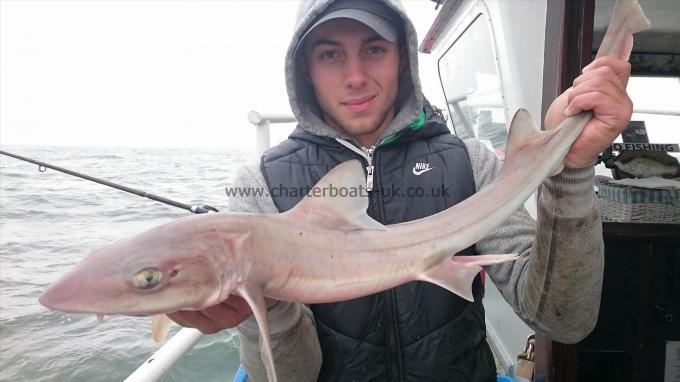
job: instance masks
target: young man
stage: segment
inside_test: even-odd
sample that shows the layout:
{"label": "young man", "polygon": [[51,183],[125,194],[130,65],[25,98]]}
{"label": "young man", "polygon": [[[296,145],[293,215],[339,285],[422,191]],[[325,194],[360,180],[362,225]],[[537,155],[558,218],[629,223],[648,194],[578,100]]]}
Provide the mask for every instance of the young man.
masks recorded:
{"label": "young man", "polygon": [[[421,92],[417,68],[417,42],[414,27],[397,1],[305,1],[301,6],[298,25],[287,55],[286,72],[290,103],[299,125],[287,140],[266,152],[257,164],[243,168],[235,183],[272,190],[299,190],[312,186],[335,165],[350,159],[361,159],[367,168],[368,214],[383,224],[393,224],[428,216],[454,205],[492,181],[500,169],[501,163],[477,140],[462,141],[451,135],[444,121],[432,110]],[[573,88],[555,100],[546,117],[546,128],[554,128],[567,115],[590,109],[596,114],[566,157],[566,170],[543,183],[538,204],[538,222],[534,222],[523,209],[516,212],[505,224],[464,253],[519,253],[520,260],[490,267],[486,271],[521,318],[536,331],[560,342],[576,342],[589,333],[597,321],[603,264],[603,247],[599,216],[592,187],[593,161],[627,124],[633,108],[625,90],[630,68],[626,62],[607,58],[596,61],[575,82]],[[485,335],[482,285],[478,277],[473,286],[475,301],[471,303],[429,283],[414,282],[374,295],[350,301],[308,306],[292,303],[270,301],[269,315],[275,361],[280,381],[495,381],[495,366]],[[201,312],[178,312],[170,316],[179,323],[210,333],[238,325],[241,342],[241,358],[254,382],[267,380],[259,352],[257,327],[246,303],[236,296]],[[232,200],[231,210],[265,213],[284,212],[296,204],[303,196],[273,191],[270,195]],[[447,188],[446,196],[413,198],[384,192],[394,186],[403,190],[416,186],[426,189]],[[427,177],[416,177],[411,170],[418,161],[432,164]]]}

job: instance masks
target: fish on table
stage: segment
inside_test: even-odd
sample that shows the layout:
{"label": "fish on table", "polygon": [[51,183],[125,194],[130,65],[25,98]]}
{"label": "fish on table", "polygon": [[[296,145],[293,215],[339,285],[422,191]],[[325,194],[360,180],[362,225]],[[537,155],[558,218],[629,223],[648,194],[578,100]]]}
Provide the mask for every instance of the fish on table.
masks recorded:
{"label": "fish on table", "polygon": [[[516,259],[514,254],[463,256],[455,254],[477,242],[500,225],[527,200],[545,178],[561,171],[566,153],[593,115],[590,111],[566,118],[555,130],[539,131],[526,110],[518,110],[510,125],[506,157],[502,170],[494,181],[457,205],[429,217],[386,227],[366,215],[368,199],[359,193],[350,193],[345,197],[323,197],[323,190],[331,188],[363,189],[364,173],[360,161],[352,160],[338,165],[319,181],[309,195],[289,211],[279,214],[218,213],[185,217],[94,250],[72,269],[49,287],[39,298],[43,305],[62,312],[138,315],[159,315],[184,309],[200,310],[219,303],[232,294],[242,296],[251,307],[259,327],[263,361],[270,381],[276,381],[275,365],[272,355],[265,297],[308,304],[342,301],[376,293],[415,280],[431,282],[472,301],[471,283],[482,267]],[[636,0],[619,0],[598,54],[628,59],[632,46],[632,34],[647,28],[649,24]]]}
{"label": "fish on table", "polygon": [[617,168],[635,177],[640,178],[668,175],[674,175],[680,172],[680,166],[676,165],[666,165],[656,160],[642,157],[636,157],[627,161],[617,160],[614,164]]}

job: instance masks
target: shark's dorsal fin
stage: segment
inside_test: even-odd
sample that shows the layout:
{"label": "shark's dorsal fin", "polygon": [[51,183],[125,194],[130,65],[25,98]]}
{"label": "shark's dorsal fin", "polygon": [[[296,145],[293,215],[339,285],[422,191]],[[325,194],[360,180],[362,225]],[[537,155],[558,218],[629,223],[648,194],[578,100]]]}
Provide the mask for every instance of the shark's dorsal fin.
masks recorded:
{"label": "shark's dorsal fin", "polygon": [[340,164],[327,173],[309,192],[307,196],[289,211],[285,213],[287,217],[313,225],[331,229],[346,230],[374,229],[385,230],[384,226],[367,215],[366,211],[368,206],[368,191],[366,190],[364,173],[360,162],[356,160],[350,160]]}
{"label": "shark's dorsal fin", "polygon": [[507,142],[506,157],[510,157],[527,145],[528,142],[540,138],[542,132],[534,123],[530,114],[526,109],[518,109],[511,122],[508,135]]}
{"label": "shark's dorsal fin", "polygon": [[[527,145],[536,144],[535,142],[542,139],[548,139],[553,133],[542,131],[535,125],[529,112],[525,109],[518,109],[511,122],[507,139],[506,160],[514,156]],[[550,176],[560,173],[563,169],[563,162],[561,162],[551,171]]]}

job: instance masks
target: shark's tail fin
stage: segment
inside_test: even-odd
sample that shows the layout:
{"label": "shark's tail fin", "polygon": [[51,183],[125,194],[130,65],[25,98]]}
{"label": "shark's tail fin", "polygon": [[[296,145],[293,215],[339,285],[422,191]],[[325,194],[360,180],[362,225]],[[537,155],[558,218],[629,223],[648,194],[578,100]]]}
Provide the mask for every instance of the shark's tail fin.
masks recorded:
{"label": "shark's tail fin", "polygon": [[633,34],[647,29],[652,25],[637,0],[618,0],[613,11],[610,26],[598,50],[596,57],[608,56],[617,57],[625,60],[629,59],[633,44]]}

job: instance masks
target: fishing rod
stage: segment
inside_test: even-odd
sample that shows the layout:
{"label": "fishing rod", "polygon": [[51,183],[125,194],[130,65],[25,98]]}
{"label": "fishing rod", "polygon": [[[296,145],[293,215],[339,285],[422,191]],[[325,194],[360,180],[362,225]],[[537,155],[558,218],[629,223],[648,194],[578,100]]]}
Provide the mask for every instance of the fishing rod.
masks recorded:
{"label": "fishing rod", "polygon": [[12,157],[24,161],[38,165],[39,172],[45,172],[47,168],[61,172],[87,180],[114,188],[123,191],[143,197],[192,212],[192,213],[199,214],[211,212],[218,212],[217,208],[207,205],[202,206],[185,204],[167,198],[129,187],[81,173],[33,159],[25,157],[2,150],[0,150],[0,154]]}
{"label": "fishing rod", "polygon": [[[191,328],[183,328],[163,346],[154,353],[127,378],[124,382],[160,381],[165,375],[179,360],[185,354],[191,350],[203,335],[199,330]],[[44,162],[14,154],[0,149],[0,154],[38,165],[38,170],[43,173],[48,168],[120,190],[189,211],[195,214],[200,214],[219,211],[215,208],[206,204],[202,206],[185,204],[170,199],[84,174]]]}

